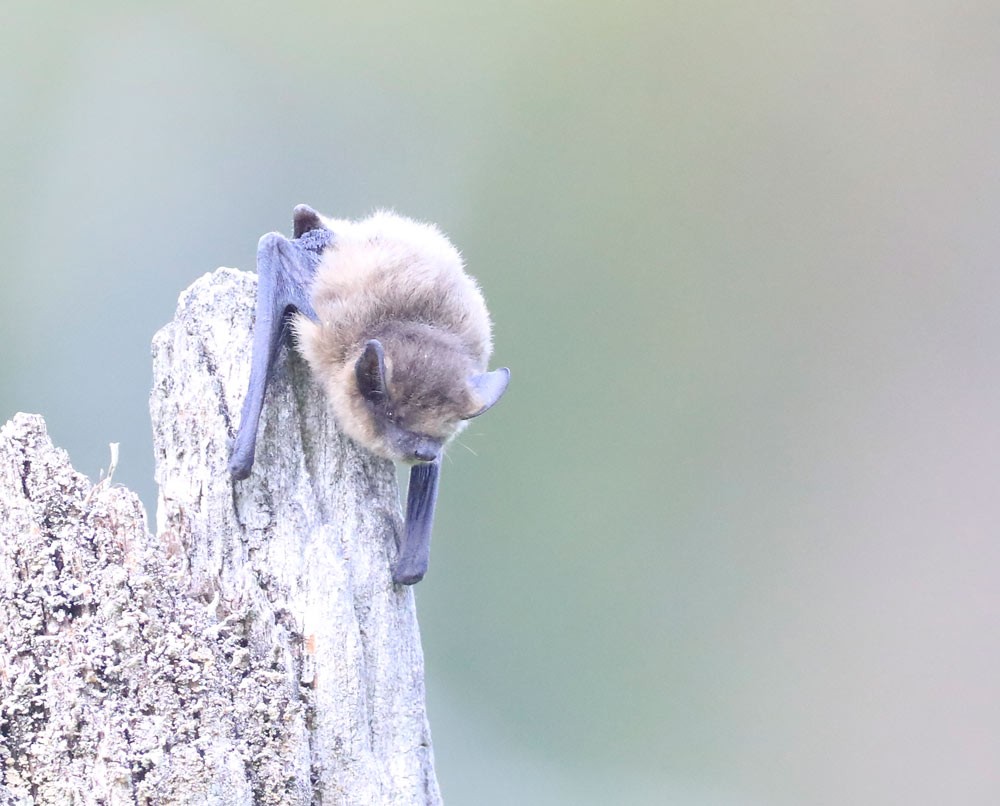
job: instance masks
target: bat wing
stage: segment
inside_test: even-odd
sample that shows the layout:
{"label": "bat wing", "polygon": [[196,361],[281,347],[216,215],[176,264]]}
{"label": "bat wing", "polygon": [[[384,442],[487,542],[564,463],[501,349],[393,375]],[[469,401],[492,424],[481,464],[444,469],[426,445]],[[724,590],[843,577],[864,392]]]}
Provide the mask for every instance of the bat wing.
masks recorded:
{"label": "bat wing", "polygon": [[408,487],[405,535],[393,573],[393,581],[400,584],[412,585],[420,581],[425,574],[429,564],[430,542],[440,471],[440,459],[432,462],[412,465]]}
{"label": "bat wing", "polygon": [[260,239],[257,255],[258,283],[249,387],[243,404],[239,428],[229,463],[229,470],[234,479],[239,480],[249,477],[253,465],[259,419],[268,383],[272,376],[276,354],[289,337],[288,318],[297,311],[316,319],[310,300],[310,289],[323,251],[333,237],[332,231],[325,227],[317,214],[305,205],[300,205],[294,212],[294,241],[276,233],[269,233]]}

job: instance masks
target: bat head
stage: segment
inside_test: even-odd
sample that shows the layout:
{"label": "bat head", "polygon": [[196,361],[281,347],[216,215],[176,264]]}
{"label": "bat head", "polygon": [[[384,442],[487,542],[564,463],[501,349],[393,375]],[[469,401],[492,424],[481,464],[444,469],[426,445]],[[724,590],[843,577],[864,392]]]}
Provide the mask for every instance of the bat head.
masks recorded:
{"label": "bat head", "polygon": [[468,420],[488,410],[504,393],[510,376],[507,369],[485,372],[492,349],[490,318],[476,281],[465,273],[460,253],[438,229],[385,211],[358,222],[322,219],[307,208],[296,212],[296,232],[307,233],[320,222],[334,232],[323,254],[309,293],[315,315],[295,318],[296,342],[327,394],[338,423],[345,434],[377,455],[399,462],[418,464],[438,460],[446,443],[462,430]]}
{"label": "bat head", "polygon": [[446,443],[464,428],[466,421],[483,413],[495,404],[505,391],[509,380],[509,370],[502,369],[484,373],[476,371],[474,364],[448,334],[423,325],[409,323],[388,328],[379,339],[368,339],[353,366],[357,396],[367,417],[360,440],[379,454],[396,461],[407,463],[431,462],[439,458]]}

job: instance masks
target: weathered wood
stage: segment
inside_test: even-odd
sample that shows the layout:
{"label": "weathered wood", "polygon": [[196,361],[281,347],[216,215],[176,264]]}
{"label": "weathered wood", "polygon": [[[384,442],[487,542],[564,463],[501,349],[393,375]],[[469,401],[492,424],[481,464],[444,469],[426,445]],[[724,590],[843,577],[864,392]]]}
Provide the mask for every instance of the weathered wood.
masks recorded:
{"label": "weathered wood", "polygon": [[226,458],[247,383],[254,276],[223,268],[199,280],[181,296],[175,319],[155,336],[151,404],[159,495],[157,538],[149,535],[137,496],[105,481],[95,486],[72,469],[66,454],[52,447],[40,416],[18,415],[0,431],[0,786],[16,800],[32,796],[35,803],[280,804],[290,803],[409,804],[440,803],[424,703],[423,663],[412,590],[391,585],[390,568],[401,526],[394,469],[341,437],[301,359],[287,354],[265,406],[254,473],[235,485],[226,474]]}

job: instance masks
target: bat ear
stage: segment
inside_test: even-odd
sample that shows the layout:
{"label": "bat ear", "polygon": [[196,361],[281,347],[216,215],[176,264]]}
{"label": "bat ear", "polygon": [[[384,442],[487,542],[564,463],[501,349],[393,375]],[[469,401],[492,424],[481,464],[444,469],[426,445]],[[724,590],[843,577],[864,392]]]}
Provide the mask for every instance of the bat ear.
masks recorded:
{"label": "bat ear", "polygon": [[371,402],[384,402],[388,397],[387,392],[384,351],[381,343],[377,340],[373,339],[366,342],[364,351],[356,363],[355,370],[358,387],[363,397]]}
{"label": "bat ear", "polygon": [[470,390],[474,398],[480,405],[474,412],[461,419],[469,419],[479,416],[496,404],[506,390],[509,383],[510,373],[508,368],[502,368],[490,372],[474,376],[469,381]]}

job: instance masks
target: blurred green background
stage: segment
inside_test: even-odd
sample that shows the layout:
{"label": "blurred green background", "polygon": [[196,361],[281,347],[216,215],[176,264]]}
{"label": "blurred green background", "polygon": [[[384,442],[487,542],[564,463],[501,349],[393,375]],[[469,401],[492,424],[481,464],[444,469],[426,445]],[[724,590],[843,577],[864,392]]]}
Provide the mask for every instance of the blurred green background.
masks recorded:
{"label": "blurred green background", "polygon": [[998,505],[1000,293],[1000,6],[983,3],[317,3],[0,2],[1,421],[17,410],[40,412],[79,469],[95,477],[108,461],[108,442],[122,442],[118,479],[155,504],[147,405],[151,334],[171,318],[179,291],[220,264],[252,269],[258,235],[289,228],[292,206],[304,201],[333,216],[358,217],[381,205],[440,224],[459,246],[485,290],[496,321],[496,365],[510,365],[514,381],[502,405],[472,425],[447,462],[430,575],[417,589],[439,779],[451,804],[1000,804],[1000,509]]}

